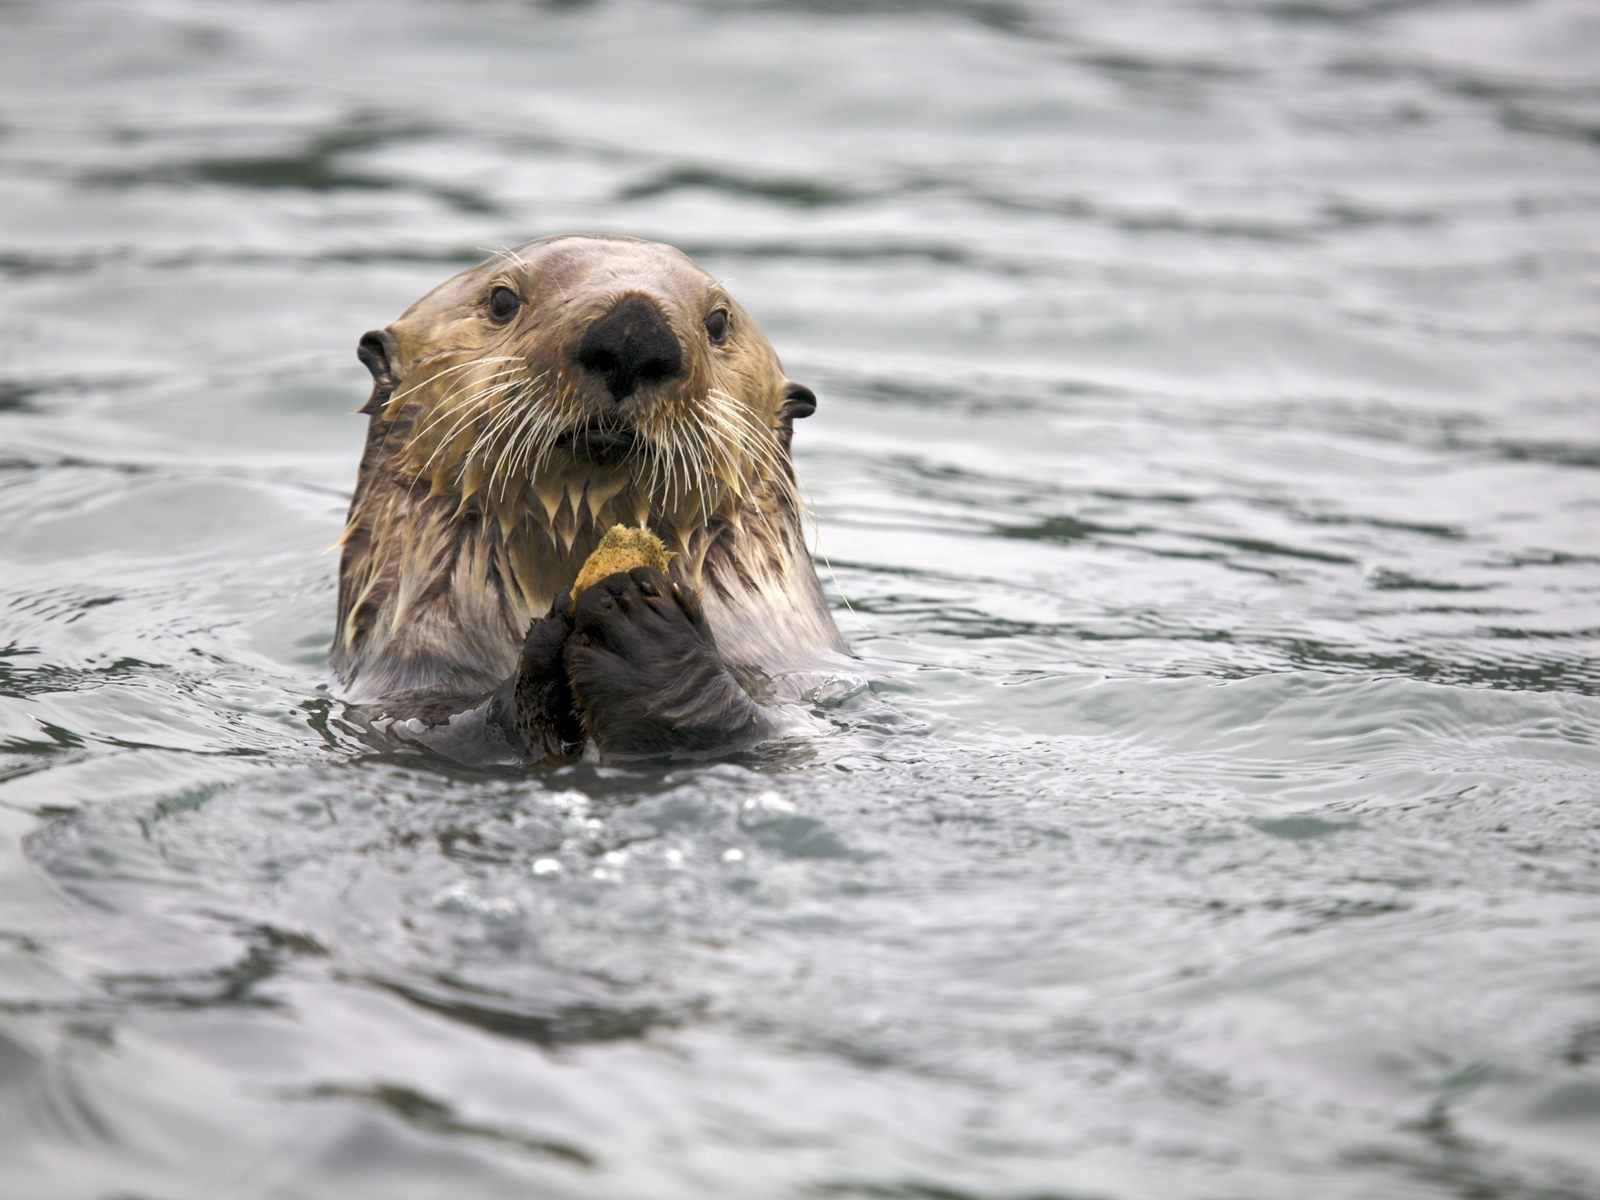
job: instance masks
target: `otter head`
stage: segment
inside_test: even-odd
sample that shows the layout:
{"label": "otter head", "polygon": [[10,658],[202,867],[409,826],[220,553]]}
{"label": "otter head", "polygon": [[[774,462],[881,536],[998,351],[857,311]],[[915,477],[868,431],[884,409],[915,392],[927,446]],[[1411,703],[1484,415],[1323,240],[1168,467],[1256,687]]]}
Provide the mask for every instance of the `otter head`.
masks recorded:
{"label": "otter head", "polygon": [[[601,533],[615,523],[648,524],[679,553],[674,572],[697,587],[708,552],[737,542],[752,520],[781,554],[768,555],[780,573],[798,552],[798,512],[788,451],[793,422],[816,408],[811,390],[788,380],[762,331],[719,282],[672,247],[621,237],[558,237],[527,243],[457,275],[422,298],[386,329],[363,335],[357,353],[374,378],[368,442],[344,540],[337,659],[349,682],[365,660],[414,654],[431,662],[453,621],[455,643],[476,641],[515,654],[515,637],[571,579]],[[497,671],[499,650],[478,649],[467,656]]]}
{"label": "otter head", "polygon": [[786,379],[774,351],[756,324],[718,282],[682,253],[665,245],[614,237],[561,237],[527,244],[461,273],[421,299],[388,328],[362,337],[358,353],[375,378],[369,410],[408,428],[389,468],[430,493],[478,504],[508,532],[526,520],[566,544],[606,515],[651,524],[683,542],[716,517],[736,518],[740,502],[757,487],[791,478],[785,453],[789,425],[816,407],[811,390]]}

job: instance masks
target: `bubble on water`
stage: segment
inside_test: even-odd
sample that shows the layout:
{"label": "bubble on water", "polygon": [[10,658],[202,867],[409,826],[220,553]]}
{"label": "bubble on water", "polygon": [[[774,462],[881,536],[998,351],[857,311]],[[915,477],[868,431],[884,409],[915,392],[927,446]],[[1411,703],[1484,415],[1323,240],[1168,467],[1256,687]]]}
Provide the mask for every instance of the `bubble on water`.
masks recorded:
{"label": "bubble on water", "polygon": [[471,914],[497,920],[501,920],[517,915],[520,911],[520,905],[512,897],[501,895],[483,895],[471,884],[466,881],[457,881],[436,892],[433,898],[433,905],[438,911]]}
{"label": "bubble on water", "polygon": [[746,799],[741,806],[741,818],[746,819],[787,815],[796,812],[796,806],[773,790],[767,790]]}
{"label": "bubble on water", "polygon": [[459,881],[442,889],[434,895],[432,902],[434,907],[441,910],[462,910],[471,904],[471,886],[464,881]]}

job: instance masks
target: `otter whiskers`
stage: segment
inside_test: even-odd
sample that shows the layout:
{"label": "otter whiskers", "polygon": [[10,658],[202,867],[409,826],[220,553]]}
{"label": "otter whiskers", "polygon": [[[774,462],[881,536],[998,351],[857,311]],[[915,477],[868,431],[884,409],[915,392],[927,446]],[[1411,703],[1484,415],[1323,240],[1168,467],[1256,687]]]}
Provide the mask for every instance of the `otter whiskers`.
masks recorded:
{"label": "otter whiskers", "polygon": [[[444,421],[454,418],[453,422],[424,461],[414,467],[413,477],[407,491],[408,499],[414,491],[417,481],[427,474],[441,454],[454,443],[457,435],[479,415],[485,392],[498,382],[514,380],[520,371],[512,367],[503,367],[481,380],[464,379],[457,381],[440,401],[441,413],[408,438],[401,451],[401,457],[414,459],[416,452],[421,450],[429,433]],[[463,391],[475,384],[477,390]],[[513,361],[508,357],[494,361]]]}
{"label": "otter whiskers", "polygon": [[[408,437],[399,451],[411,475],[408,496],[423,478],[431,479],[432,495],[447,486],[461,505],[481,490],[496,503],[502,526],[508,531],[520,518],[509,508],[529,487],[542,503],[544,523],[555,524],[566,486],[546,481],[562,438],[586,428],[609,432],[631,431],[633,439],[617,465],[627,480],[587,496],[590,522],[596,521],[616,491],[632,486],[634,517],[703,528],[719,516],[740,525],[740,509],[746,497],[763,492],[774,501],[799,507],[792,470],[777,433],[737,396],[717,386],[648,413],[630,427],[593,418],[580,391],[550,368],[528,378],[525,357],[504,354],[480,361],[489,371],[463,376],[464,362],[445,367],[395,396],[408,397],[427,385],[448,384],[428,419]],[[570,499],[573,520],[578,520],[582,489]]]}

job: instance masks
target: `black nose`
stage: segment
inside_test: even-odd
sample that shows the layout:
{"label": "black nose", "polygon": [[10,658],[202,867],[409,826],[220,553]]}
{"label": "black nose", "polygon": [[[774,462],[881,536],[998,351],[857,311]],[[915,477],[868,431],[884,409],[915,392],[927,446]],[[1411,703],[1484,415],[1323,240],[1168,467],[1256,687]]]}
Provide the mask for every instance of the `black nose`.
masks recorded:
{"label": "black nose", "polygon": [[589,326],[576,352],[577,362],[603,378],[614,400],[621,402],[638,387],[675,378],[683,373],[683,359],[679,342],[655,304],[644,296],[634,295],[624,299],[609,312]]}

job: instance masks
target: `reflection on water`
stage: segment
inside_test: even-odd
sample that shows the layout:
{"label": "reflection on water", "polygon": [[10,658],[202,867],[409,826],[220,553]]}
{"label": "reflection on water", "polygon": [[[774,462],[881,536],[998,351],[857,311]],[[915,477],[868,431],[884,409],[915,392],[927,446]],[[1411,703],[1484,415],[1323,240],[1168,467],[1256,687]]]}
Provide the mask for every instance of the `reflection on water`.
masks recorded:
{"label": "reflection on water", "polygon": [[[1051,1197],[1374,1195],[1588,1197],[1600,1189],[1596,782],[1600,777],[1600,425],[1595,418],[1600,298],[1600,15],[1587,3],[945,3],[231,4],[139,2],[5,5],[0,104],[0,519],[0,1135],[8,1186],[22,1197],[618,1196]],[[361,435],[355,342],[456,268],[530,235],[621,230],[679,244],[732,285],[821,405],[797,437],[824,582],[873,686],[825,705],[830,735],[704,768],[475,771],[375,747],[327,687],[333,558]]]}

